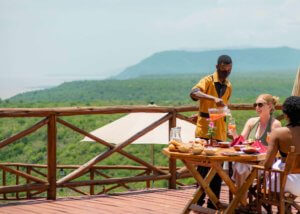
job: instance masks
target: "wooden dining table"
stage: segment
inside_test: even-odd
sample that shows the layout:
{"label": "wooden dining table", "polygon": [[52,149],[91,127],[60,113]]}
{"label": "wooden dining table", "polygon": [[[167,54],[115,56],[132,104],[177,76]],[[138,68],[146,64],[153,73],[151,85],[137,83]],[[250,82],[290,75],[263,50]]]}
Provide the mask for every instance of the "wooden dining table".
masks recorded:
{"label": "wooden dining table", "polygon": [[[250,173],[246,180],[242,186],[238,187],[223,168],[223,162],[227,161],[230,162],[238,162],[250,164],[257,164],[265,159],[266,155],[265,153],[250,154],[246,154],[241,152],[237,153],[233,148],[219,148],[214,155],[207,155],[203,152],[199,155],[195,155],[191,153],[187,153],[173,152],[169,151],[168,148],[164,148],[163,153],[170,158],[177,159],[181,160],[190,172],[197,182],[199,186],[195,192],[192,199],[188,201],[182,213],[189,213],[191,210],[203,212],[212,213],[211,209],[201,207],[197,205],[197,201],[198,201],[202,194],[206,193],[209,198],[214,205],[217,209],[216,212],[229,213],[233,213],[239,203],[246,203],[240,200],[244,194],[245,194],[253,182],[257,175],[254,171]],[[233,199],[229,205],[221,203],[217,197],[211,189],[209,185],[216,173],[218,174],[228,187],[230,192],[233,194]],[[196,167],[199,166],[203,166],[210,167],[208,174],[203,178],[197,170]]]}

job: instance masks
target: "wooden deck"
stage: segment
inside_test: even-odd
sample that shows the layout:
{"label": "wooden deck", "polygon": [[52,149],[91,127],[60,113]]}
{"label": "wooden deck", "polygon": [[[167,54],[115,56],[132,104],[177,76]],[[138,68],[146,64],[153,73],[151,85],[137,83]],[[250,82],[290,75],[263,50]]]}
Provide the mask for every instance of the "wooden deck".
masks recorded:
{"label": "wooden deck", "polygon": [[[136,214],[141,213],[179,213],[183,208],[192,195],[195,190],[195,187],[187,187],[179,190],[161,189],[145,190],[129,192],[111,195],[106,195],[64,198],[59,198],[55,201],[48,201],[44,199],[25,201],[11,202],[7,204],[0,204],[0,213],[3,214],[20,213],[24,214],[31,213],[41,213],[45,214],[56,213],[99,213],[103,214],[120,213],[132,213]],[[223,188],[222,192],[224,196],[226,190]]]}
{"label": "wooden deck", "polygon": [[[125,214],[133,213],[132,214],[146,213],[173,214],[180,213],[183,209],[185,205],[195,191],[195,187],[188,187],[177,190],[163,189],[143,190],[110,195],[88,196],[83,197],[59,198],[55,201],[48,201],[44,199],[32,200],[26,201],[10,202],[6,204],[0,204],[0,213],[3,214],[25,214],[34,213],[39,214],[41,213],[45,214],[62,213],[78,213],[82,214],[87,213],[116,214],[120,213]],[[221,193],[221,202],[229,203],[228,196],[228,187],[223,185]]]}

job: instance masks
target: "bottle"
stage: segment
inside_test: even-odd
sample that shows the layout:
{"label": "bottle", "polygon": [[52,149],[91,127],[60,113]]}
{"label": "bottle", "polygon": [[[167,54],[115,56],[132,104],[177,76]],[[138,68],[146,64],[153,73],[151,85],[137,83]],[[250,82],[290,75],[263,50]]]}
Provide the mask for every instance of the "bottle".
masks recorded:
{"label": "bottle", "polygon": [[180,143],[182,142],[181,135],[181,127],[173,127],[175,128],[171,128],[170,136],[170,140],[174,140]]}

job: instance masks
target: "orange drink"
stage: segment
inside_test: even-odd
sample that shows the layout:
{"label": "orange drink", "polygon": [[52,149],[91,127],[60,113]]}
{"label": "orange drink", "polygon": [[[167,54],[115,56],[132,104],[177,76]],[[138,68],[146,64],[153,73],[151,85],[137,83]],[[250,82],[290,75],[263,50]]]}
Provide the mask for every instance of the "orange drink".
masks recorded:
{"label": "orange drink", "polygon": [[266,142],[269,143],[270,143],[270,132],[267,132]]}
{"label": "orange drink", "polygon": [[222,114],[218,113],[213,113],[209,114],[209,116],[211,121],[215,121],[225,116],[225,114],[221,113]]}
{"label": "orange drink", "polygon": [[236,125],[234,124],[228,124],[228,130],[232,132],[236,130]]}
{"label": "orange drink", "polygon": [[232,133],[236,132],[236,126],[235,119],[234,118],[230,116],[229,119],[228,126],[228,130],[230,134],[234,134]]}

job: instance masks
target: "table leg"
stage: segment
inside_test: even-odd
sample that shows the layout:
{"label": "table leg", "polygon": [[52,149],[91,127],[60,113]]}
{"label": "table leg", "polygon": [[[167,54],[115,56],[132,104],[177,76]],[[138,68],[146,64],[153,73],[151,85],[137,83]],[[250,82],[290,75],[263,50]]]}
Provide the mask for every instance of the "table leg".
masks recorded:
{"label": "table leg", "polygon": [[252,170],[251,174],[248,176],[244,184],[238,189],[237,193],[234,198],[231,202],[228,207],[225,211],[224,214],[229,214],[234,213],[235,208],[236,208],[240,201],[242,197],[249,188],[253,182],[257,175],[257,171],[256,170]]}
{"label": "table leg", "polygon": [[[215,207],[219,208],[220,210],[222,207],[222,205],[219,200],[211,189],[207,183],[196,169],[194,165],[184,160],[182,160],[191,173],[198,183],[203,189],[208,196],[211,201]],[[208,175],[207,176],[207,177],[210,176],[210,173],[215,173],[215,170],[210,170]]]}
{"label": "table leg", "polygon": [[[193,195],[193,198],[189,200],[184,209],[182,212],[182,214],[186,214],[189,213],[190,209],[190,206],[193,204],[197,204],[197,202],[201,196],[204,192],[204,191],[200,184],[199,187]],[[204,180],[208,185],[209,185],[216,173],[216,171],[212,168],[211,168]]]}

